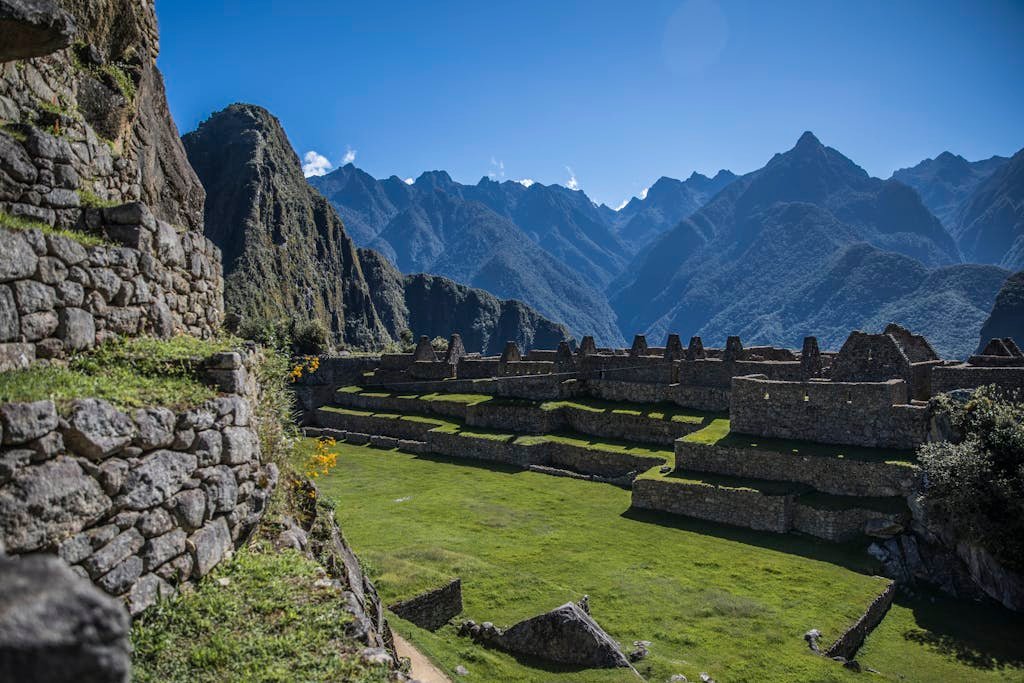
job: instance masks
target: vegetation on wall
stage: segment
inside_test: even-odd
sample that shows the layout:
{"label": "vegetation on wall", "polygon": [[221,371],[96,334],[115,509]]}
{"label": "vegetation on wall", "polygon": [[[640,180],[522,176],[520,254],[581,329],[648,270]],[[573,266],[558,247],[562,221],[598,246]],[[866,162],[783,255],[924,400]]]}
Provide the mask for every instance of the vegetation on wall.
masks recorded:
{"label": "vegetation on wall", "polygon": [[953,530],[957,537],[980,546],[1008,568],[1024,572],[1024,393],[1001,391],[994,386],[978,388],[965,402],[945,394],[939,400],[939,407],[948,417],[955,433],[954,441],[927,444],[920,449],[919,457],[926,476],[925,499],[930,513]]}

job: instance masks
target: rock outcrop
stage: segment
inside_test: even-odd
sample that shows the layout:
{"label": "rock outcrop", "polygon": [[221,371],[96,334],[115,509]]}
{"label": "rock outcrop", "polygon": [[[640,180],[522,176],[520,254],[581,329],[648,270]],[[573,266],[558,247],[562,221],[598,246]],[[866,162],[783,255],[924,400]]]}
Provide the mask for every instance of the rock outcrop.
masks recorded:
{"label": "rock outcrop", "polygon": [[1024,347],[1024,270],[1013,275],[1006,280],[998,294],[991,312],[981,329],[981,338],[977,352],[981,354],[991,339],[1013,338],[1018,347]]}
{"label": "rock outcrop", "polygon": [[519,655],[538,658],[552,662],[589,668],[607,668],[630,667],[629,661],[615,641],[578,604],[570,602],[549,612],[522,621],[503,631],[495,627],[489,622],[478,625],[471,621],[464,623],[460,632],[488,645]]}
{"label": "rock outcrop", "polygon": [[99,590],[88,581],[75,573],[56,556],[34,555],[21,558],[0,557],[0,681],[75,681],[79,683],[110,683],[127,682],[130,677],[129,618],[122,605]]}
{"label": "rock outcrop", "polygon": [[522,348],[555,348],[562,341],[571,338],[567,328],[542,316],[529,306],[517,300],[501,300],[483,290],[465,286],[440,276],[424,274],[402,275],[383,255],[368,249],[360,249],[359,254],[375,305],[390,334],[398,340],[404,330],[429,337],[446,336],[452,331],[459,331],[467,352],[479,352],[487,355],[499,353],[506,341],[513,340]]}
{"label": "rock outcrop", "polygon": [[[80,206],[97,202],[125,203],[139,200],[149,205],[156,217],[180,228],[202,231],[203,189],[187,161],[167,105],[162,78],[155,64],[159,46],[153,0],[32,0],[6,0],[0,4],[0,25],[8,61],[0,64],[0,118],[7,124],[0,134],[0,211],[66,227],[79,227]],[[29,156],[53,161],[36,174],[19,163],[15,145],[24,145]]]}
{"label": "rock outcrop", "polygon": [[331,205],[305,182],[298,159],[277,119],[260,106],[236,104],[216,113],[183,139],[188,156],[207,190],[206,214],[207,236],[222,249],[225,275],[225,310],[243,315],[244,320],[273,322],[298,316],[321,322],[330,333],[335,345],[374,346],[387,342],[390,338],[375,310],[355,248]]}

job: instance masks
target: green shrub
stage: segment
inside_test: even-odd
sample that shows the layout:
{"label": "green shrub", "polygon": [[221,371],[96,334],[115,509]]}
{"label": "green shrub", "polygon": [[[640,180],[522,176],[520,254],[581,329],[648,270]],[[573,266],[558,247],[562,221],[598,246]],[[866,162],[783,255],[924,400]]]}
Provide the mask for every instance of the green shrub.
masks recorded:
{"label": "green shrub", "polygon": [[938,408],[947,415],[955,433],[954,441],[927,444],[920,449],[919,456],[926,480],[924,499],[930,513],[950,527],[958,537],[982,547],[1010,569],[1024,572],[1024,394],[1005,392],[991,386],[977,389],[966,402],[958,402],[947,396],[938,401]]}
{"label": "green shrub", "polygon": [[293,321],[291,327],[291,349],[294,354],[316,355],[325,352],[329,347],[329,334],[322,321],[318,320]]}

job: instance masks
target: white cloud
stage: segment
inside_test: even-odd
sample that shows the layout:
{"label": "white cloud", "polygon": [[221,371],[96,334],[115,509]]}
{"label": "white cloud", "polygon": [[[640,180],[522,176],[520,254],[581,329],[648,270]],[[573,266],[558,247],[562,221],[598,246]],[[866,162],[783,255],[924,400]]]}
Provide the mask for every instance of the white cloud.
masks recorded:
{"label": "white cloud", "polygon": [[497,179],[505,179],[505,170],[503,160],[498,160],[492,155],[490,162],[491,169],[488,173],[488,175],[492,180]]}
{"label": "white cloud", "polygon": [[641,192],[639,196],[640,199],[642,200],[646,199],[647,196],[649,191],[649,187],[645,187]]}
{"label": "white cloud", "polygon": [[302,170],[305,177],[318,176],[322,176],[329,172],[333,167],[327,158],[315,151],[311,150],[306,152],[303,158]]}
{"label": "white cloud", "polygon": [[344,156],[342,161],[342,165],[353,163],[356,159],[357,151],[352,149],[351,147],[346,146],[346,152]]}
{"label": "white cloud", "polygon": [[529,178],[526,178],[515,181],[527,188],[535,184],[534,180]]}
{"label": "white cloud", "polygon": [[626,199],[621,202],[614,210],[616,211],[620,211],[621,210],[627,206],[630,200]]}
{"label": "white cloud", "polygon": [[568,166],[565,166],[566,170],[570,176],[566,183],[566,187],[571,190],[579,190],[580,186],[572,168]]}
{"label": "white cloud", "polygon": [[412,177],[410,177],[404,179],[405,184],[409,185],[413,185],[415,181]]}

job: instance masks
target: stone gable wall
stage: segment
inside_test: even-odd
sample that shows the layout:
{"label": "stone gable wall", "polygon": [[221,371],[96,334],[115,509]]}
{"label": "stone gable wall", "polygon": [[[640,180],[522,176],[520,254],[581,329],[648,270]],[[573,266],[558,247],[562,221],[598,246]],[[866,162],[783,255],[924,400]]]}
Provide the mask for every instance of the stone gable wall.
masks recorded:
{"label": "stone gable wall", "polygon": [[241,393],[228,394],[181,413],[158,407],[122,412],[99,398],[74,400],[59,412],[52,401],[0,404],[0,540],[8,553],[54,552],[110,595],[122,598],[135,615],[184,582],[202,577],[243,541],[260,519],[278,477],[276,465],[263,463],[252,412],[258,388],[237,352],[219,356],[213,366],[221,373],[210,381],[234,384]]}

